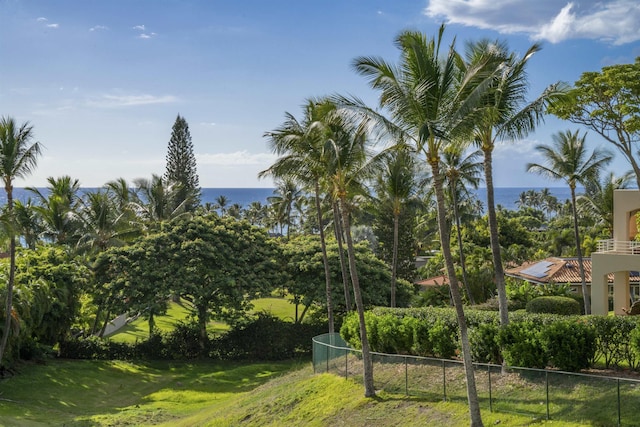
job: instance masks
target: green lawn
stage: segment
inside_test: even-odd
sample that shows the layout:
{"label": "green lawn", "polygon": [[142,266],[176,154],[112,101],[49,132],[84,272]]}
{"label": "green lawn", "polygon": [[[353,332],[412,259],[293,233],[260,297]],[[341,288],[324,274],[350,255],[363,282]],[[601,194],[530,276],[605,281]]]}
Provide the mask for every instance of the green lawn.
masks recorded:
{"label": "green lawn", "polygon": [[[291,304],[289,299],[285,298],[268,297],[259,299],[253,301],[254,307],[253,312],[267,312],[282,319],[293,321],[295,314],[295,306]],[[156,326],[162,331],[165,332],[172,330],[176,322],[185,320],[192,311],[192,306],[188,301],[182,300],[179,303],[171,302],[166,315],[155,317]],[[148,336],[148,321],[142,317],[126,325],[115,333],[109,336],[109,339],[116,341],[133,343],[137,340],[145,340]],[[228,325],[222,322],[213,321],[208,324],[209,331],[214,332],[223,332],[228,330]]]}
{"label": "green lawn", "polygon": [[[126,362],[53,360],[44,365],[24,365],[17,376],[0,381],[0,425],[10,427],[62,425],[67,426],[214,426],[388,426],[469,426],[466,402],[431,400],[380,391],[376,398],[364,398],[362,384],[329,374],[314,375],[310,365],[293,362],[243,364],[215,362],[185,363],[181,362],[130,363]],[[573,427],[591,425],[537,420],[526,416],[503,413],[493,413],[483,409],[484,425],[523,426],[536,425]]]}

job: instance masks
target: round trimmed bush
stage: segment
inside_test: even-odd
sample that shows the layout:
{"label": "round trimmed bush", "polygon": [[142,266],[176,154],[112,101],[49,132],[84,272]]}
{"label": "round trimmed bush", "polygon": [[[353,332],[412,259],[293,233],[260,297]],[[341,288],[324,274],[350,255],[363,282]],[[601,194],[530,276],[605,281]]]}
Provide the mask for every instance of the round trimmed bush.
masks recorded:
{"label": "round trimmed bush", "polygon": [[581,315],[581,308],[579,303],[573,298],[560,296],[541,296],[533,299],[526,304],[526,311],[530,313],[541,313],[565,315]]}

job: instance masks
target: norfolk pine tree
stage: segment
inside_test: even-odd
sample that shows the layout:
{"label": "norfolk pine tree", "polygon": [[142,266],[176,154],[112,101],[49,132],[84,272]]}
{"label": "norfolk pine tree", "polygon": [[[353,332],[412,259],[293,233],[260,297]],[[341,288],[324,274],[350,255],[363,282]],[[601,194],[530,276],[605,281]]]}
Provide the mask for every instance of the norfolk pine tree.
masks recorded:
{"label": "norfolk pine tree", "polygon": [[199,179],[197,174],[195,157],[193,151],[193,145],[187,121],[182,116],[178,115],[172,129],[171,138],[168,145],[168,150],[166,158],[166,167],[165,178],[168,182],[179,186],[177,196],[179,203],[185,202],[185,211],[193,211],[196,207],[200,205],[200,194]]}

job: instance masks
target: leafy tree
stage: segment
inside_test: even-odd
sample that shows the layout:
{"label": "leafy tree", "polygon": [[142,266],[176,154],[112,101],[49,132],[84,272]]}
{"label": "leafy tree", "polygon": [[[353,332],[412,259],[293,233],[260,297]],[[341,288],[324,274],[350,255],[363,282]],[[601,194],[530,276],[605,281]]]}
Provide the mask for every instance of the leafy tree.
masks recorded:
{"label": "leafy tree", "polygon": [[35,168],[41,152],[41,145],[38,141],[32,143],[33,135],[33,127],[27,122],[19,126],[11,117],[1,117],[0,122],[0,172],[7,198],[6,214],[9,224],[8,228],[10,233],[9,248],[10,264],[6,290],[5,321],[0,346],[0,365],[3,361],[3,356],[6,349],[11,328],[13,307],[13,291],[16,263],[15,259],[16,245],[16,238],[13,224],[14,220],[13,203],[13,183],[15,179],[27,177]]}
{"label": "leafy tree", "polygon": [[196,161],[194,153],[192,140],[187,121],[182,116],[178,115],[172,129],[171,139],[168,144],[168,150],[166,158],[166,171],[164,177],[168,182],[178,186],[176,196],[179,203],[185,202],[185,210],[191,212],[200,204],[201,191],[199,185],[199,179],[196,168]]}
{"label": "leafy tree", "polygon": [[612,155],[605,150],[595,150],[589,155],[586,145],[586,134],[580,137],[578,132],[565,131],[553,135],[553,145],[536,145],[536,150],[542,154],[546,164],[528,163],[527,170],[546,176],[551,179],[566,181],[571,191],[571,201],[573,214],[574,234],[579,267],[582,285],[585,313],[590,315],[590,302],[587,292],[578,222],[578,218],[575,189],[577,184],[585,184],[588,180],[598,176],[600,170],[612,160]]}
{"label": "leafy tree", "polygon": [[640,189],[640,165],[637,159],[640,137],[640,56],[631,64],[621,64],[605,67],[599,72],[584,72],[563,100],[551,105],[549,111],[559,117],[584,126],[596,132],[619,150],[630,164],[635,174],[638,187]]}
{"label": "leafy tree", "polygon": [[206,324],[211,317],[233,319],[250,308],[250,302],[258,293],[272,289],[278,284],[277,249],[273,240],[269,239],[263,230],[253,227],[244,221],[238,221],[232,218],[209,215],[178,218],[164,225],[163,230],[159,235],[146,240],[144,246],[156,246],[155,239],[161,239],[164,247],[162,260],[167,266],[169,273],[162,278],[167,288],[192,302],[196,308],[202,349],[204,349],[207,341]]}

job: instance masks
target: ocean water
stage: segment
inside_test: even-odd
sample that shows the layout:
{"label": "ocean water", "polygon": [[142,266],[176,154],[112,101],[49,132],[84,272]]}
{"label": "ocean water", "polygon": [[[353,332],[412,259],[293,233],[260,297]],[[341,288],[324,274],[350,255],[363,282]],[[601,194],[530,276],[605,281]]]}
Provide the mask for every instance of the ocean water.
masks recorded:
{"label": "ocean water", "polygon": [[[225,196],[227,199],[228,206],[237,203],[246,208],[252,201],[258,201],[263,204],[267,204],[267,198],[273,195],[274,188],[202,188],[202,203],[216,203],[216,199],[220,196]],[[497,187],[495,190],[495,197],[496,205],[500,205],[507,209],[513,210],[517,208],[516,202],[522,192],[532,189],[538,191],[542,190],[542,187]],[[570,191],[568,187],[548,187],[550,191],[561,203],[570,198]],[[23,188],[14,188],[14,198],[24,202],[30,197],[34,198],[31,192]],[[486,189],[481,188],[475,191],[478,197],[486,208]],[[6,194],[0,190],[0,205],[6,204]],[[82,191],[93,191],[98,189],[92,188],[83,188]]]}

